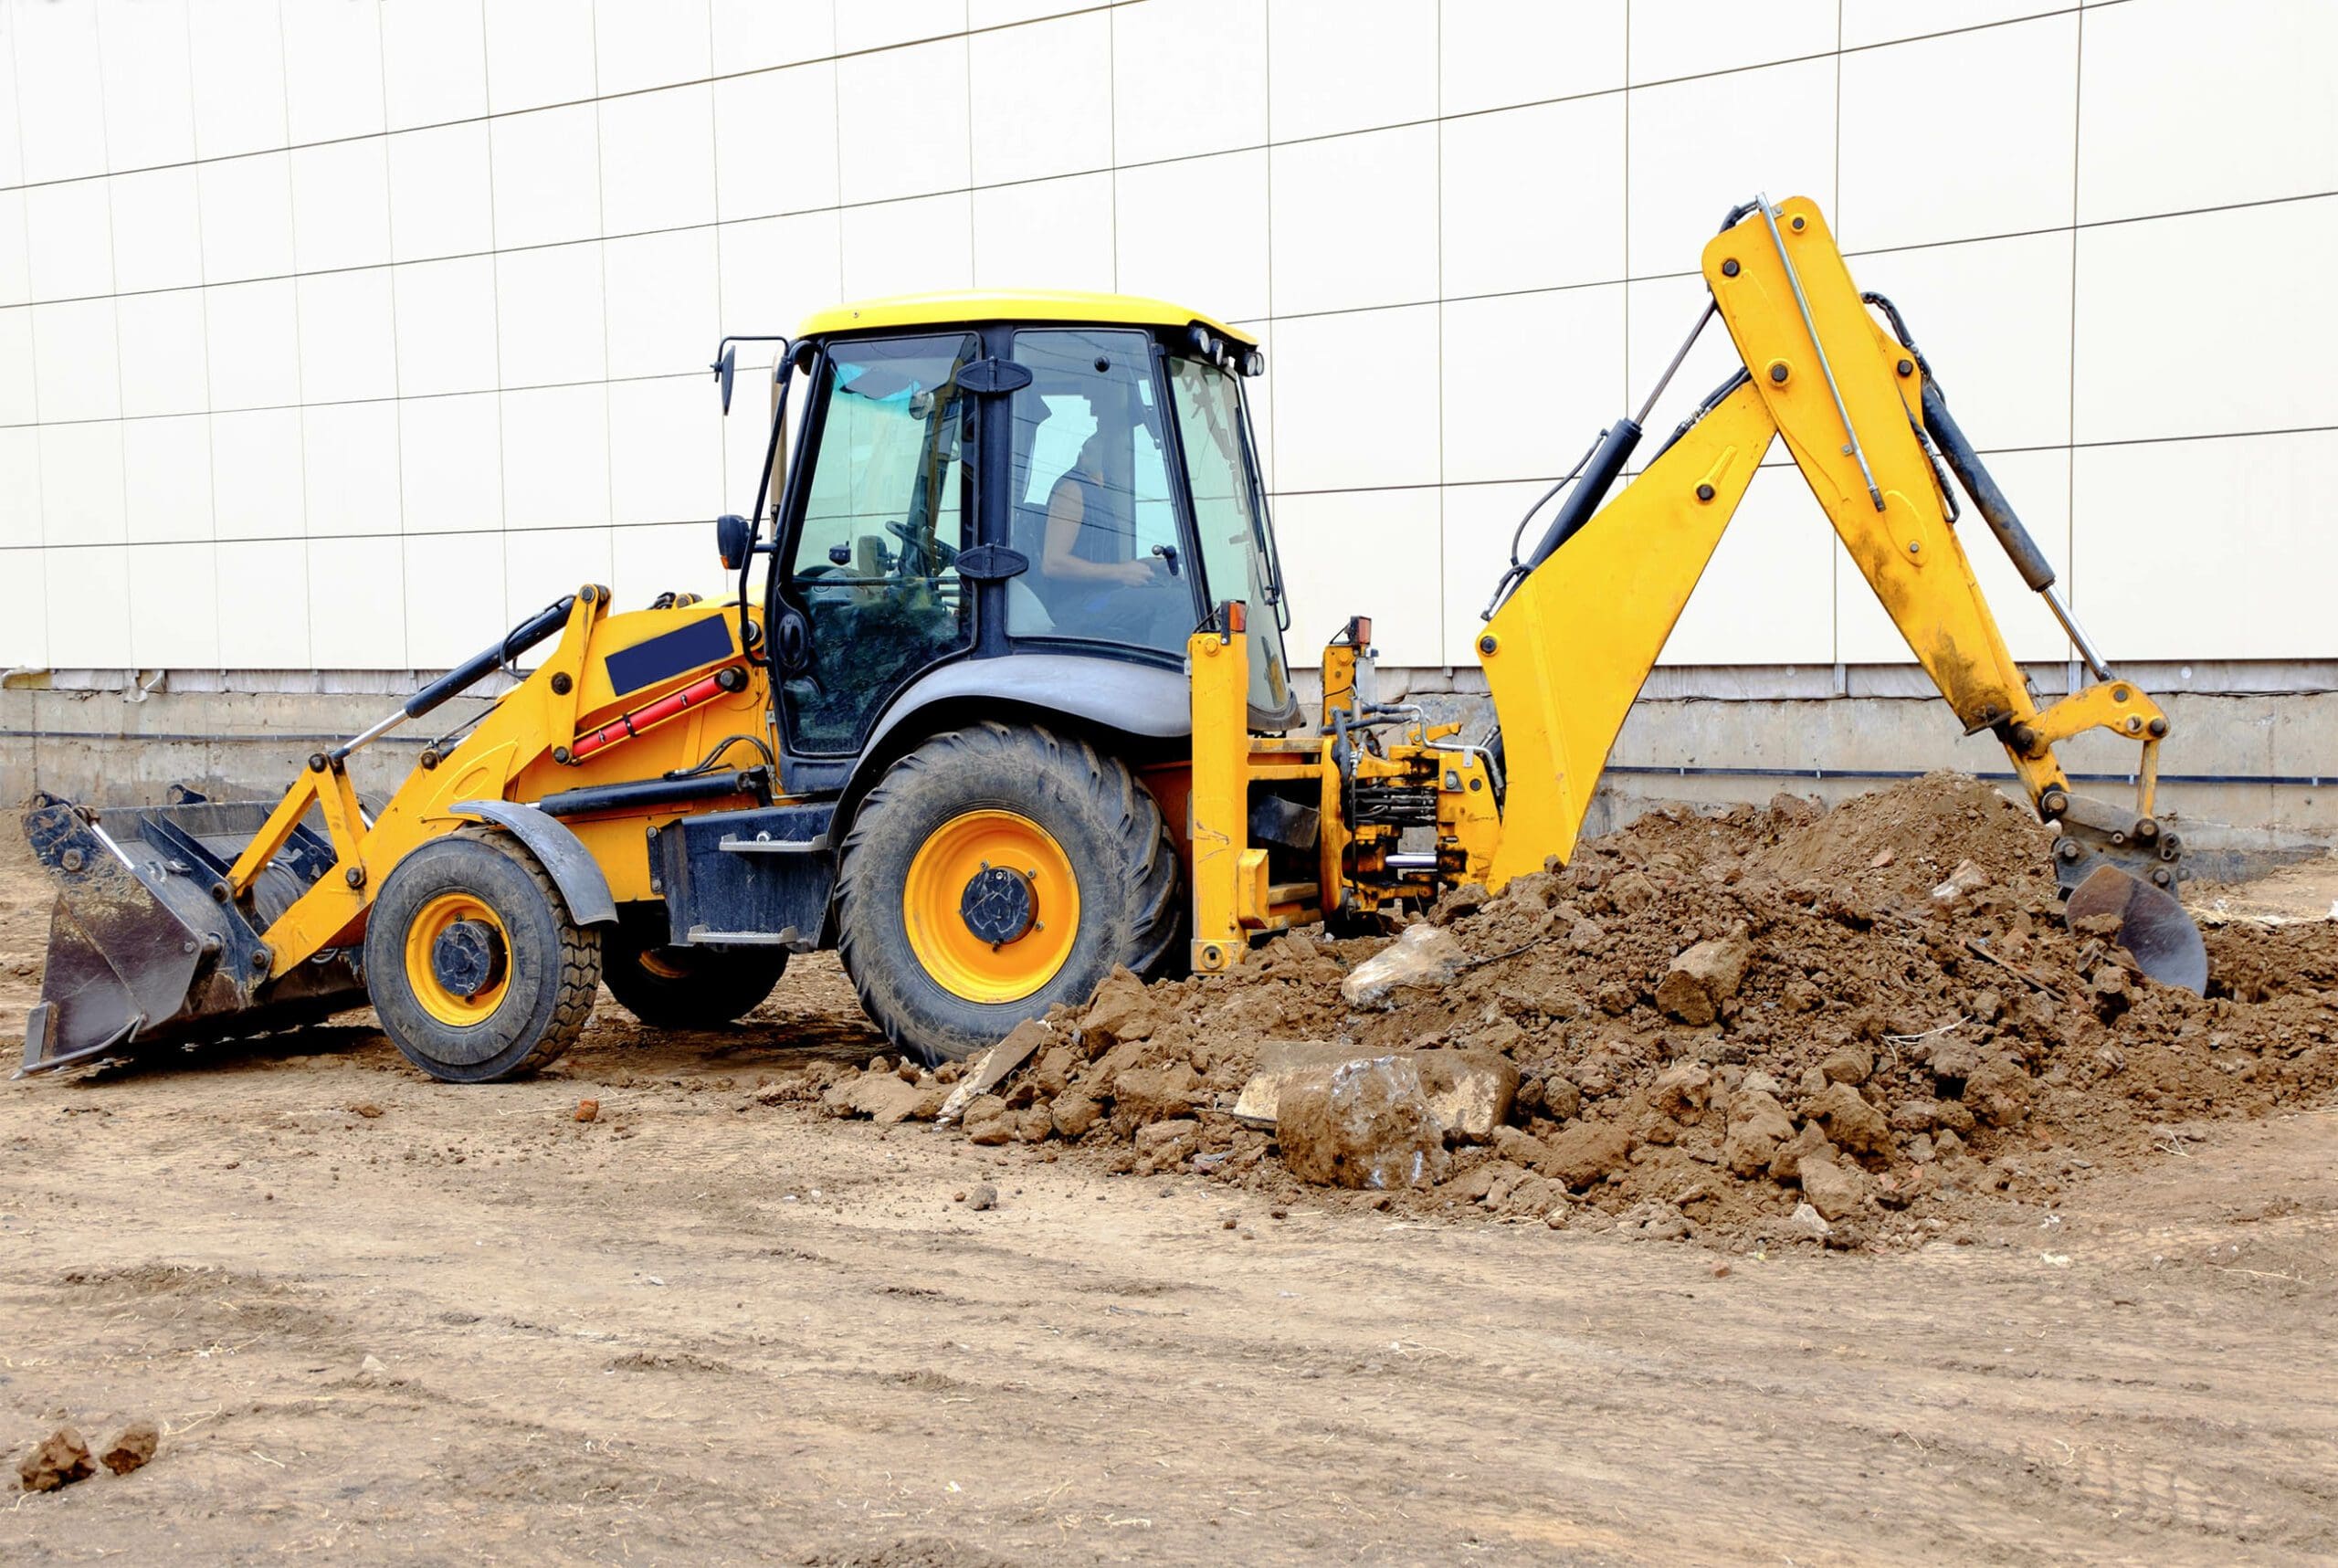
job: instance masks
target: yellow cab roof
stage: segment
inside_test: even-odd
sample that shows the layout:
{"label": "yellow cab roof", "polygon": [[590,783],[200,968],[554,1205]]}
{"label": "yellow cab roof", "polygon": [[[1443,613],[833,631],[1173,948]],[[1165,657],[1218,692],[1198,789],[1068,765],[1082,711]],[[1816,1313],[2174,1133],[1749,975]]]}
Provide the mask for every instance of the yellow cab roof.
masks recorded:
{"label": "yellow cab roof", "polygon": [[894,296],[845,303],[814,313],[800,325],[799,337],[869,330],[942,326],[1003,321],[1028,321],[1177,328],[1197,323],[1237,344],[1256,347],[1257,338],[1212,318],[1164,300],[1137,296],[1033,289],[946,292]]}

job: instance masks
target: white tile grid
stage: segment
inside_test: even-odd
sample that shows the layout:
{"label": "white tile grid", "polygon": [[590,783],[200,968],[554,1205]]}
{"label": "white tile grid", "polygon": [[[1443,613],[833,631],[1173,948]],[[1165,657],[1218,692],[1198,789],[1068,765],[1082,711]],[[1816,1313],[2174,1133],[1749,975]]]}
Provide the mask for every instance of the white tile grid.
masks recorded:
{"label": "white tile grid", "polygon": [[[37,492],[33,528],[162,542],[405,532],[405,554],[468,531],[534,528],[644,572],[646,542],[723,503],[761,442],[691,423],[705,346],[721,327],[787,325],[829,297],[1023,282],[1158,293],[1258,326],[1277,374],[1255,391],[1273,480],[1318,536],[1345,503],[1416,563],[1440,536],[1438,591],[1417,586],[1424,664],[1467,655],[1494,499],[1562,465],[1622,403],[1609,386],[1643,386],[1693,309],[1695,253],[1740,180],[1825,201],[1862,282],[1901,298],[1980,439],[2056,553],[2084,472],[2059,442],[2177,438],[2338,419],[2309,366],[2327,359],[2252,322],[2291,320],[2338,219],[2338,101],[2285,76],[2328,54],[2327,16],[2280,6],[2218,26],[2196,0],[2071,14],[2040,0],[1962,0],[1916,24],[1872,0],[1806,0],[1758,19],[1713,0],[1606,0],[1564,19],[1564,50],[1531,48],[1557,9],[1512,0],[1165,4],[1068,16],[1069,5],[947,1],[796,16],[742,0],[566,7],[547,0],[417,0],[368,28],[342,15],[279,18],[269,0],[166,0],[149,29],[40,17],[41,80],[0,70],[14,103],[0,172],[40,182],[0,203],[0,306],[97,282],[124,291],[105,322],[54,304],[0,317],[0,342],[30,340],[0,413],[154,426],[16,442],[39,479],[68,452],[111,451]],[[1695,603],[1668,658],[1797,663],[1820,623],[1837,658],[1906,658],[1775,453],[1713,574],[1740,555],[1761,580],[1739,615]],[[2184,331],[2233,374],[2196,378],[2170,404],[2136,363],[2142,277],[2173,265],[2219,303]],[[1911,102],[1942,101],[1976,75],[1996,82],[1966,174],[1909,182],[1899,154]],[[2018,654],[2055,639],[1981,543],[1975,559]],[[2205,287],[2230,224],[2271,277],[2245,298]],[[367,647],[437,647],[436,612],[402,600]],[[2265,200],[2287,205],[2074,232],[2073,224],[2166,212],[2178,197],[2204,207]],[[93,70],[105,85],[142,81],[151,118],[59,89]],[[522,599],[542,545],[507,546],[491,598]],[[2159,77],[2173,70],[2196,84],[2163,122]],[[1374,494],[1422,492],[1398,530]],[[1667,403],[1701,396],[1701,354]],[[1775,614],[1817,594],[1827,614]],[[200,163],[153,169],[183,145]]]}

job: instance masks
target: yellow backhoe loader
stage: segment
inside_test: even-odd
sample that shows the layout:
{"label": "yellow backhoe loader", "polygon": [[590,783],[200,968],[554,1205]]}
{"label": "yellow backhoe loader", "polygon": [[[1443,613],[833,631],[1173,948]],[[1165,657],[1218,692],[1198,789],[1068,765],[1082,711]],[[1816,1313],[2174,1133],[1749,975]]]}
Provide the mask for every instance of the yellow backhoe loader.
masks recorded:
{"label": "yellow backhoe loader", "polygon": [[[2053,594],[2054,574],[1957,425],[1898,312],[1859,290],[1812,203],[1757,200],[1730,213],[1701,269],[1741,365],[1619,489],[1654,399],[1600,435],[1528,552],[1512,556],[1476,642],[1500,728],[1480,745],[1373,693],[1370,622],[1358,616],[1323,654],[1321,710],[1301,714],[1282,646],[1289,614],[1243,392],[1265,361],[1246,333],[1153,300],[1034,293],[900,298],[820,312],[789,340],[725,339],[715,369],[728,409],[739,342],[777,341],[768,453],[753,512],[716,522],[736,601],[675,595],[623,614],[593,584],[549,606],[343,746],[316,754],[282,800],[95,811],[39,796],[26,828],[58,890],[43,995],[29,1022],[26,1070],[285,1026],[370,1003],[402,1051],[439,1079],[486,1081],[542,1065],[575,1039],[601,983],[645,1023],[701,1027],[742,1017],[773,989],[790,952],[837,947],[872,1020],[925,1060],[967,1056],[1055,1003],[1085,998],[1113,967],[1227,969],[1259,935],[1317,920],[1353,928],[1470,880],[1492,887],[1571,853],[1614,737],[1773,438],[1781,437],[1845,545],[1966,731],[1994,733],[2055,841],[2072,915],[2111,913],[2148,973],[2197,990],[2206,979],[2201,938],[2173,896],[2181,846],[2154,812],[2154,770],[2168,720],[2145,692],[2113,675]],[[2041,709],[2006,649],[1956,531],[1956,489],[2062,622],[2096,683]],[[469,728],[435,742],[385,803],[361,799],[346,770],[353,752],[549,642],[549,650]],[[2095,727],[2140,744],[2139,797],[2119,805],[2074,792],[2054,747]]]}

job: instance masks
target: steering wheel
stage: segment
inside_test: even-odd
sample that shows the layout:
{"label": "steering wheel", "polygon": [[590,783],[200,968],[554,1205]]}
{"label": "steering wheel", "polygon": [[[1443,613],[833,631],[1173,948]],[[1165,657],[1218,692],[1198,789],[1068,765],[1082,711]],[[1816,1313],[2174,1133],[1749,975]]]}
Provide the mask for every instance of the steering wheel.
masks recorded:
{"label": "steering wheel", "polygon": [[937,536],[927,539],[913,535],[900,522],[888,521],[883,525],[886,531],[900,541],[904,548],[903,561],[905,569],[911,553],[923,558],[929,556],[938,563],[931,574],[924,572],[910,573],[904,570],[904,575],[937,575],[953,566],[961,552]]}

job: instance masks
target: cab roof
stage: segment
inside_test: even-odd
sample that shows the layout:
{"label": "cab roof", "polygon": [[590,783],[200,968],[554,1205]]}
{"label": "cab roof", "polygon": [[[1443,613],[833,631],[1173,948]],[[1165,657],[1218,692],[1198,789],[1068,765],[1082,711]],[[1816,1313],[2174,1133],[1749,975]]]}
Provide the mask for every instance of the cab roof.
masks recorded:
{"label": "cab roof", "polygon": [[1237,344],[1254,348],[1259,342],[1253,335],[1174,303],[1141,296],[1033,289],[949,292],[892,296],[847,302],[815,313],[802,322],[798,336],[807,337],[876,329],[945,326],[1013,321],[1182,328],[1197,323]]}

